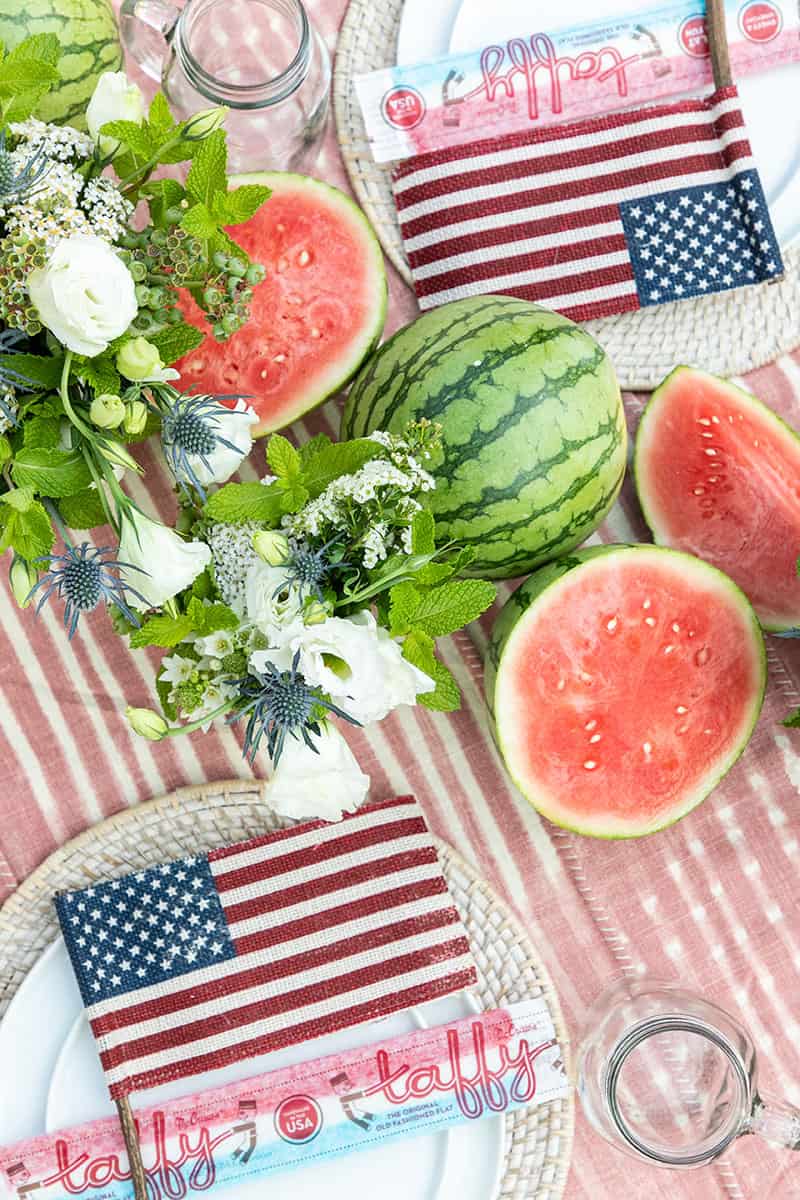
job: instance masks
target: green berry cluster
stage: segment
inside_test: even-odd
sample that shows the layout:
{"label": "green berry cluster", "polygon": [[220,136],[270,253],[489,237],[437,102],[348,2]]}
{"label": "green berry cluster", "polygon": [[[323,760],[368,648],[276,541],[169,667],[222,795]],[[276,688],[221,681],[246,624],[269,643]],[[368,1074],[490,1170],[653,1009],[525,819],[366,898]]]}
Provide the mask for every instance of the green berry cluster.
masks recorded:
{"label": "green berry cluster", "polygon": [[265,268],[259,263],[248,264],[235,256],[217,252],[213,255],[212,264],[217,273],[208,280],[202,294],[202,303],[212,325],[212,331],[216,340],[223,341],[239,330],[248,320],[254,286],[262,282],[265,276]]}
{"label": "green berry cluster", "polygon": [[33,270],[43,268],[47,260],[46,248],[43,242],[28,239],[27,235],[19,234],[0,239],[0,317],[9,327],[20,330],[31,336],[41,332],[42,326],[36,309],[31,302],[27,288],[27,278]]}
{"label": "green berry cluster", "polygon": [[168,324],[178,324],[182,319],[175,288],[182,286],[190,280],[198,262],[202,257],[202,245],[182,228],[175,226],[167,230],[150,227],[139,233],[128,231],[121,239],[122,250],[120,256],[126,263],[136,284],[136,296],[139,312],[133,323],[134,328],[143,335],[154,332]]}
{"label": "green berry cluster", "polygon": [[199,671],[194,671],[189,679],[178,684],[174,691],[174,702],[179,712],[190,713],[196,709],[202,701],[207,687],[207,679],[201,675]]}

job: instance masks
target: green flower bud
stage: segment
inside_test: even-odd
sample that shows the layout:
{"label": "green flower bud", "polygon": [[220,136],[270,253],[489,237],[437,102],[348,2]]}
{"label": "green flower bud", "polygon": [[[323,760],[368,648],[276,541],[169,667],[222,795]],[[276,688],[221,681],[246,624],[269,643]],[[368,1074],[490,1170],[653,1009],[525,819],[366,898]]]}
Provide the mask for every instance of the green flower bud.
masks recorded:
{"label": "green flower bud", "polygon": [[97,451],[110,463],[140,473],[139,466],[121,442],[110,439],[104,439],[97,443]]}
{"label": "green flower bud", "polygon": [[216,107],[200,111],[190,118],[185,127],[182,135],[185,140],[194,141],[203,140],[222,127],[225,121],[228,110],[224,107]]}
{"label": "green flower bud", "polygon": [[254,286],[262,282],[265,276],[265,270],[262,264],[257,263],[253,263],[247,270],[245,278],[247,283]]}
{"label": "green flower bud", "polygon": [[228,265],[228,272],[229,274],[240,278],[245,276],[248,269],[247,265],[242,260],[232,257]]}
{"label": "green flower bud", "polygon": [[127,719],[134,732],[152,741],[160,741],[167,734],[169,727],[163,717],[153,710],[128,706],[125,711]]}
{"label": "green flower bud", "polygon": [[224,252],[218,251],[213,254],[213,263],[218,269],[223,271],[227,268],[229,260],[228,256]]}
{"label": "green flower bud", "polygon": [[32,590],[38,579],[38,574],[35,568],[24,558],[15,554],[9,572],[10,585],[15,599],[20,608],[25,608],[30,603]]}
{"label": "green flower bud", "polygon": [[144,430],[146,426],[148,411],[147,405],[142,400],[131,400],[125,407],[123,429],[126,435],[133,437],[139,436]]}
{"label": "green flower bud", "polygon": [[223,329],[227,334],[231,334],[235,332],[240,328],[241,322],[234,314],[228,313],[223,317],[221,322]]}
{"label": "green flower bud", "polygon": [[330,614],[326,606],[316,599],[312,599],[307,605],[303,613],[303,618],[305,625],[310,626],[320,624],[327,620]]}
{"label": "green flower bud", "polygon": [[253,548],[258,557],[268,564],[274,567],[281,566],[288,560],[290,552],[289,541],[285,534],[277,530],[262,530],[253,534],[252,541]]}
{"label": "green flower bud", "polygon": [[143,337],[139,336],[126,341],[117,353],[116,358],[116,366],[122,376],[133,381],[140,381],[148,379],[159,372],[164,366],[158,348]]}
{"label": "green flower bud", "polygon": [[130,263],[129,270],[135,282],[140,283],[144,280],[147,274],[147,268],[143,262],[135,260]]}
{"label": "green flower bud", "polygon": [[118,427],[122,422],[125,416],[125,404],[119,396],[111,393],[102,393],[94,397],[91,403],[89,415],[93,424],[102,429],[113,429]]}

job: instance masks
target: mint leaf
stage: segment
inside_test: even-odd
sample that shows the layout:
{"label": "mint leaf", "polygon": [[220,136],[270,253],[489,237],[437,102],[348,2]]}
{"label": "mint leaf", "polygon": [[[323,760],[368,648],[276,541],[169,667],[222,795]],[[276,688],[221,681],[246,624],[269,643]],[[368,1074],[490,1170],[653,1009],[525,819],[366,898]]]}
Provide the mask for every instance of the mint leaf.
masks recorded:
{"label": "mint leaf", "polygon": [[270,527],[278,525],[282,514],[280,487],[275,484],[266,486],[256,482],[226,484],[209,498],[204,509],[205,515],[217,522],[235,524],[253,521]]}
{"label": "mint leaf", "polygon": [[427,509],[422,509],[414,514],[411,525],[411,537],[412,553],[416,555],[426,555],[435,553],[435,521],[433,515]]}
{"label": "mint leaf", "polygon": [[18,487],[0,495],[0,503],[8,506],[16,511],[25,512],[29,510],[34,502],[34,489],[27,487]]}
{"label": "mint leaf", "polygon": [[114,120],[101,125],[100,133],[111,138],[127,147],[130,152],[142,159],[149,159],[157,147],[149,128],[146,124],[139,125],[135,122],[127,120]]}
{"label": "mint leaf", "polygon": [[48,390],[56,390],[59,386],[63,362],[61,357],[38,356],[29,354],[20,353],[14,354],[2,355],[2,364],[4,371],[13,373],[19,377],[25,384]]}
{"label": "mint leaf", "polygon": [[165,664],[170,656],[166,656],[162,661],[162,666],[156,680],[156,689],[164,716],[170,721],[176,721],[178,714],[175,705],[170,702],[169,697],[173,687],[172,683],[164,679],[162,674]]}
{"label": "mint leaf", "polygon": [[8,124],[27,120],[34,112],[42,99],[50,90],[50,83],[43,84],[18,92],[14,96],[2,101],[1,109],[3,120]]}
{"label": "mint leaf", "polygon": [[132,633],[130,639],[130,646],[135,649],[153,646],[168,648],[176,646],[194,631],[194,625],[191,617],[184,614],[175,618],[165,615],[153,617],[146,621],[141,628]]}
{"label": "mint leaf", "polygon": [[167,140],[168,136],[176,129],[177,125],[170,110],[169,105],[163,93],[159,92],[153,97],[148,114],[148,124],[155,140],[159,143]]}
{"label": "mint leaf", "polygon": [[324,448],[333,444],[330,438],[325,433],[320,433],[299,447],[298,454],[299,452],[301,463],[301,467],[304,471],[309,461]]}
{"label": "mint leaf", "polygon": [[73,529],[87,530],[107,524],[107,517],[97,490],[92,488],[87,488],[70,496],[61,498],[58,502],[59,513],[67,526]]}
{"label": "mint leaf", "polygon": [[157,347],[165,365],[170,365],[203,343],[205,336],[202,331],[187,322],[169,326],[155,334],[149,336],[148,340]]}
{"label": "mint leaf", "polygon": [[60,447],[61,433],[60,421],[56,418],[43,415],[35,415],[24,422],[23,429],[23,443],[26,448],[43,448],[47,449]]}
{"label": "mint leaf", "polygon": [[432,562],[423,567],[415,574],[414,581],[419,586],[433,586],[449,578],[463,570],[475,558],[475,551],[471,546],[463,547],[447,560],[440,562]]}
{"label": "mint leaf", "polygon": [[207,605],[194,596],[189,603],[187,614],[193,621],[194,631],[203,636],[222,630],[229,630],[237,628],[239,624],[239,619],[230,607],[220,602]]}
{"label": "mint leaf", "polygon": [[308,492],[298,479],[284,479],[279,482],[281,497],[281,508],[283,513],[296,513],[306,504],[309,498]]}
{"label": "mint leaf", "polygon": [[59,74],[55,67],[42,59],[28,58],[16,58],[11,54],[0,66],[0,96],[13,96],[21,92],[39,88],[43,85],[49,86],[58,82]]}
{"label": "mint leaf", "polygon": [[10,63],[33,59],[43,62],[55,68],[61,56],[61,46],[57,35],[53,33],[39,33],[29,35],[13,49],[9,53],[5,61]]}
{"label": "mint leaf", "polygon": [[0,514],[0,524],[2,528],[0,539],[0,554],[11,548],[24,558],[30,561],[47,554],[52,548],[55,538],[48,514],[41,503],[28,497],[27,506],[23,509],[9,503],[7,499],[13,493],[8,493],[0,499],[7,502]]}
{"label": "mint leaf", "polygon": [[405,639],[403,645],[403,655],[407,660],[430,676],[437,686],[431,691],[417,696],[418,701],[431,710],[447,712],[457,711],[461,706],[461,699],[459,687],[448,668],[435,657],[433,639],[420,630],[414,628]]}
{"label": "mint leaf", "polygon": [[317,498],[333,480],[343,475],[354,474],[370,460],[383,457],[384,451],[380,445],[367,439],[361,439],[340,443],[332,443],[328,440],[315,439],[301,450],[302,481],[311,499]]}
{"label": "mint leaf", "polygon": [[43,496],[58,498],[68,496],[87,488],[92,481],[91,474],[82,454],[76,450],[64,450],[41,448],[23,448],[15,457],[11,470],[13,480],[19,487],[30,487]]}
{"label": "mint leaf", "polygon": [[800,707],[781,722],[784,727],[791,728],[800,728]]}
{"label": "mint leaf", "polygon": [[121,379],[112,359],[104,355],[90,359],[86,358],[75,360],[74,370],[77,377],[82,380],[98,394],[109,393],[119,395],[121,388]]}
{"label": "mint leaf", "polygon": [[181,220],[181,226],[192,236],[204,241],[214,238],[218,230],[218,223],[204,203],[198,203],[186,211]]}
{"label": "mint leaf", "polygon": [[227,158],[226,137],[223,130],[217,130],[208,137],[198,143],[186,181],[187,194],[197,202],[209,206],[215,193],[220,192],[227,192]]}
{"label": "mint leaf", "polygon": [[214,253],[218,251],[238,258],[249,265],[250,259],[248,255],[228,234],[224,229],[219,228],[216,233],[210,244],[210,252]]}
{"label": "mint leaf", "polygon": [[286,438],[279,434],[273,434],[268,444],[266,456],[271,472],[280,479],[294,479],[300,474],[300,458],[298,452]]}
{"label": "mint leaf", "polygon": [[214,196],[212,210],[221,225],[236,225],[248,221],[271,195],[271,191],[268,187],[254,184],[246,184],[225,193],[219,192]]}
{"label": "mint leaf", "polygon": [[409,632],[412,627],[417,628],[433,637],[443,636],[456,631],[482,614],[492,603],[496,596],[496,588],[489,582],[477,579],[447,582],[422,593],[412,584],[400,584],[391,590],[391,630],[394,635]]}

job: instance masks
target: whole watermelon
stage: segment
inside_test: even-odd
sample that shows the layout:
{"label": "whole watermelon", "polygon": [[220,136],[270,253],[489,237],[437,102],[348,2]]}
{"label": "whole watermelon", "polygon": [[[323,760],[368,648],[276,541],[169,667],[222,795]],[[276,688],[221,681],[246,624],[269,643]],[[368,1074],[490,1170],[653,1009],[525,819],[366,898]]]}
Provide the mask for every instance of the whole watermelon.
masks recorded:
{"label": "whole watermelon", "polygon": [[56,33],[62,48],[58,65],[61,81],[37,106],[36,113],[42,120],[71,124],[83,128],[85,110],[100,74],[121,69],[122,53],[115,20],[109,0],[0,0],[0,40],[9,50],[31,34]]}
{"label": "whole watermelon", "polygon": [[471,545],[476,553],[470,573],[499,579],[521,575],[579,545],[598,527],[619,493],[626,465],[627,434],[619,387],[610,361],[598,342],[568,319],[526,301],[500,295],[461,300],[426,313],[385,342],[358,376],[346,401],[341,436],[358,437],[379,429],[400,432],[409,421],[425,417],[442,424],[444,448],[439,460],[428,464],[438,483],[430,501],[440,537]]}

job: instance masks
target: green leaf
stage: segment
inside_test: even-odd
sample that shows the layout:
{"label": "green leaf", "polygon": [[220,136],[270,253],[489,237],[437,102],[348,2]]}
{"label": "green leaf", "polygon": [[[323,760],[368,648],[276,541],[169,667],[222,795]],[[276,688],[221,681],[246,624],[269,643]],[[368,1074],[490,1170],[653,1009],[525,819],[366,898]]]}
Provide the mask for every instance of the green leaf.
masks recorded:
{"label": "green leaf", "polygon": [[67,526],[73,529],[91,529],[107,524],[107,518],[97,490],[92,488],[87,488],[70,496],[61,498],[58,502],[59,513]]}
{"label": "green leaf", "polygon": [[40,356],[21,353],[2,355],[0,361],[4,370],[14,372],[28,382],[47,390],[54,390],[59,387],[64,358],[58,357]]}
{"label": "green leaf", "polygon": [[14,58],[11,54],[0,66],[0,95],[13,96],[19,93],[38,88],[44,85],[49,86],[58,82],[59,78],[58,71],[49,63],[41,59]]}
{"label": "green leaf", "polygon": [[309,494],[306,488],[296,479],[284,479],[279,482],[281,497],[281,508],[283,513],[289,514],[298,512],[309,501]]}
{"label": "green leaf", "polygon": [[423,508],[414,514],[411,525],[411,542],[413,554],[426,555],[435,553],[435,521],[431,512]]}
{"label": "green leaf", "polygon": [[22,509],[8,503],[7,498],[12,493],[8,493],[0,499],[6,500],[7,506],[0,516],[2,527],[2,535],[0,539],[0,554],[11,548],[24,558],[31,561],[46,554],[52,549],[55,539],[49,516],[40,502],[30,499],[27,507]]}
{"label": "green leaf", "polygon": [[415,629],[405,638],[403,645],[403,655],[407,660],[430,676],[436,684],[434,690],[417,696],[418,701],[431,710],[447,712],[457,711],[461,706],[460,690],[450,670],[435,657],[433,639],[422,631]]}
{"label": "green leaf", "polygon": [[18,92],[13,96],[8,98],[2,102],[2,118],[8,124],[27,120],[35,111],[43,97],[50,91],[50,83],[41,84]]}
{"label": "green leaf", "polygon": [[409,633],[414,623],[414,619],[422,594],[411,581],[405,581],[392,587],[390,591],[390,633],[395,636]]}
{"label": "green leaf", "polygon": [[248,221],[270,197],[271,191],[268,187],[254,184],[246,184],[227,192],[217,192],[213,198],[212,211],[222,225],[236,225]]}
{"label": "green leaf", "polygon": [[195,632],[203,636],[222,630],[230,630],[239,627],[239,619],[230,607],[220,602],[205,604],[199,599],[194,597],[190,600],[187,612],[193,622]]}
{"label": "green leaf", "polygon": [[116,120],[108,122],[101,126],[100,133],[122,143],[136,156],[142,159],[149,159],[157,148],[151,132],[146,124],[139,125],[135,122],[127,120]]}
{"label": "green leaf", "polygon": [[800,728],[800,708],[798,708],[781,722],[784,727],[791,728]]}
{"label": "green leaf", "polygon": [[82,380],[98,394],[109,393],[119,395],[121,390],[121,379],[113,360],[107,353],[93,358],[76,359],[74,363],[74,371],[76,376]]}
{"label": "green leaf", "polygon": [[177,617],[162,615],[152,617],[143,624],[141,628],[132,633],[130,640],[131,647],[135,649],[153,646],[168,648],[176,646],[194,631],[194,625],[191,617],[185,614]]}
{"label": "green leaf", "polygon": [[309,462],[324,448],[333,444],[330,438],[325,433],[320,433],[312,438],[301,446],[298,451],[301,462],[301,467],[304,472]]}
{"label": "green leaf", "polygon": [[[419,628],[433,637],[443,636],[456,631],[482,614],[493,602],[496,596],[496,587],[487,581],[477,579],[447,582],[422,593],[412,585],[401,584],[392,589],[392,633],[407,633],[411,627]],[[402,589],[401,597],[395,605],[395,592]]]}
{"label": "green leaf", "polygon": [[148,200],[151,216],[155,224],[159,225],[165,222],[165,215],[168,208],[179,206],[185,195],[185,190],[178,181],[168,178],[148,182],[142,189],[142,195]]}
{"label": "green leaf", "polygon": [[166,140],[169,135],[176,129],[177,123],[173,117],[167,101],[163,93],[159,92],[153,97],[148,114],[148,125],[157,144]]}
{"label": "green leaf", "polygon": [[187,210],[181,220],[181,226],[191,235],[201,240],[208,240],[214,238],[218,231],[218,223],[204,203],[197,203]]}
{"label": "green leaf", "polygon": [[191,592],[192,596],[202,599],[210,598],[214,592],[214,583],[212,575],[208,568],[196,577],[191,587]]}
{"label": "green leaf", "polygon": [[56,67],[61,55],[61,47],[58,36],[53,33],[40,33],[29,35],[8,53],[6,63],[33,59],[46,63],[52,67]]}
{"label": "green leaf", "polygon": [[34,502],[34,489],[29,487],[18,487],[0,495],[0,503],[8,506],[14,510],[20,512],[26,512],[31,508]]}
{"label": "green leaf", "polygon": [[217,130],[208,137],[198,143],[186,181],[187,192],[191,198],[198,202],[209,206],[215,193],[220,192],[227,192],[227,158],[226,137],[223,130]]}
{"label": "green leaf", "polygon": [[41,415],[36,415],[23,422],[23,440],[25,448],[39,448],[50,449],[60,447],[61,431],[61,423],[57,418]]}
{"label": "green leaf", "polygon": [[383,449],[379,444],[368,439],[361,439],[340,443],[332,443],[328,440],[315,439],[301,451],[302,480],[312,500],[317,498],[333,480],[341,476],[356,473],[367,461],[383,457],[384,453]]}
{"label": "green leaf", "polygon": [[256,482],[226,484],[209,498],[204,509],[206,516],[218,522],[233,524],[254,521],[269,527],[273,527],[279,524],[283,512],[279,485],[275,484],[266,486]]}
{"label": "green leaf", "polygon": [[58,498],[68,496],[87,488],[92,481],[91,474],[82,454],[77,450],[65,450],[38,448],[23,448],[15,457],[11,470],[13,480],[19,487],[29,487],[44,496]]}
{"label": "green leaf", "polygon": [[225,230],[220,228],[215,235],[210,244],[210,253],[214,253],[218,251],[238,258],[245,263],[249,265],[250,259],[247,253]]}
{"label": "green leaf", "polygon": [[[171,722],[177,720],[178,713],[176,707],[169,700],[169,695],[173,688],[173,684],[162,677],[160,672],[156,680],[156,689],[164,716]],[[163,670],[163,663],[166,662],[168,656],[164,657],[161,670]]]}
{"label": "green leaf", "polygon": [[179,324],[169,326],[155,334],[148,336],[148,340],[158,348],[163,362],[167,365],[173,363],[203,343],[205,336],[202,331],[187,322],[183,322]]}
{"label": "green leaf", "polygon": [[414,581],[419,586],[433,586],[457,574],[473,561],[475,554],[474,548],[469,545],[458,550],[453,556],[442,562],[432,562],[423,567],[415,574]]}
{"label": "green leaf", "polygon": [[300,457],[297,451],[287,439],[279,434],[273,434],[268,443],[266,456],[271,472],[280,479],[295,479],[300,473]]}

